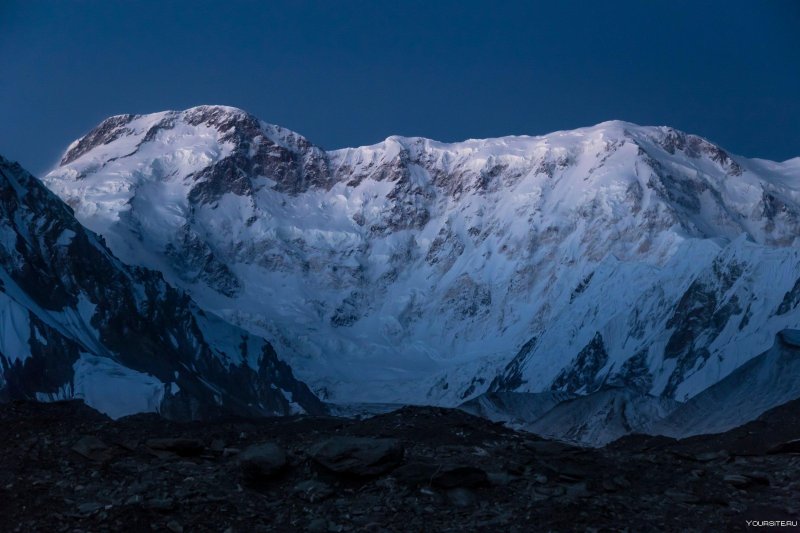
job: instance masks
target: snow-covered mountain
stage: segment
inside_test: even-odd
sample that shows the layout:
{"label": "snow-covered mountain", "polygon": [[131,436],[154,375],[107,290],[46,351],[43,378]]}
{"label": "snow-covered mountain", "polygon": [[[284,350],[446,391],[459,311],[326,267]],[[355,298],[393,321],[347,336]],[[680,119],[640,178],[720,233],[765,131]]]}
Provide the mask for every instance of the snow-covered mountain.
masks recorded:
{"label": "snow-covered mountain", "polygon": [[582,445],[602,446],[630,433],[665,433],[654,429],[682,404],[667,398],[651,396],[626,387],[605,386],[600,389],[584,395],[575,395],[559,391],[552,391],[540,393],[494,392],[486,393],[459,406],[461,410],[543,436],[571,442]]}
{"label": "snow-covered mountain", "polygon": [[668,400],[687,401],[770,347],[779,330],[800,327],[800,158],[781,163],[736,157],[704,139],[671,129],[614,122],[537,137],[508,137],[447,144],[421,138],[390,137],[377,145],[326,152],[297,134],[230,107],[204,106],[183,111],[111,117],[69,147],[59,166],[45,177],[45,184],[73,208],[79,221],[103,236],[121,261],[158,270],[206,309],[273,343],[301,378],[323,397],[342,402],[405,402],[456,405],[487,391],[591,393],[609,385]]}
{"label": "snow-covered mountain", "polygon": [[0,157],[0,399],[36,399],[44,401],[78,398],[113,417],[150,411],[181,419],[210,417],[227,413],[246,415],[281,415],[301,411],[322,412],[323,406],[305,385],[295,380],[289,367],[278,359],[269,343],[197,307],[184,293],[167,285],[160,274],[142,268],[125,266],[111,254],[98,236],[82,228],[69,208],[19,165]]}
{"label": "snow-covered mountain", "polygon": [[557,390],[540,393],[487,392],[458,406],[462,410],[541,435],[591,446],[602,446],[630,433],[658,434],[678,438],[729,431],[747,421],[754,420],[770,409],[787,403],[800,397],[800,331],[787,329],[779,333],[770,349],[751,359],[727,376],[685,402],[650,395],[626,386],[608,385],[585,395],[573,395]]}
{"label": "snow-covered mountain", "polygon": [[648,429],[652,432],[677,437],[682,437],[712,433],[722,433],[741,425],[742,420],[754,420],[769,409],[800,398],[800,330],[784,330],[778,334],[772,347],[738,368],[724,379],[679,406],[666,417]]}

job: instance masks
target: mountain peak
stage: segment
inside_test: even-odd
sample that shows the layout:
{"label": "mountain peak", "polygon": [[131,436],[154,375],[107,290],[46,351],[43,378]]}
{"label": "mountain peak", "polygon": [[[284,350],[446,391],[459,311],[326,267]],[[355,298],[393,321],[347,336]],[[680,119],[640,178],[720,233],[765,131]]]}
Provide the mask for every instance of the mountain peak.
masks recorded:
{"label": "mountain peak", "polygon": [[[676,397],[696,393],[707,380],[733,370],[724,348],[741,342],[753,355],[763,350],[761,328],[795,280],[792,269],[767,293],[740,293],[737,301],[725,304],[745,264],[760,264],[760,249],[785,259],[800,232],[800,187],[785,166],[731,156],[715,144],[672,128],[615,121],[539,136],[513,136],[448,143],[417,137],[391,136],[376,145],[325,152],[294,132],[262,122],[243,111],[222,106],[201,106],[184,111],[118,117],[77,143],[87,149],[46,176],[45,183],[75,209],[77,218],[104,236],[114,252],[126,262],[154,268],[198,299],[201,305],[276,343],[302,377],[331,399],[452,403],[484,390],[493,380],[536,393],[554,386],[586,391],[600,383],[633,380],[642,391]],[[693,304],[703,299],[718,302],[724,317],[711,314],[701,336],[690,316]],[[740,317],[724,330],[718,329],[751,304],[764,318]],[[472,382],[478,370],[492,378]],[[693,335],[700,339],[690,345],[680,340]]]}
{"label": "mountain peak", "polygon": [[175,113],[184,113],[188,114],[195,113],[224,113],[229,115],[252,116],[243,109],[232,106],[216,104],[204,104],[202,105],[194,106],[181,111],[172,111]]}
{"label": "mountain peak", "polygon": [[[213,128],[222,141],[229,140],[235,136],[241,139],[250,139],[260,136],[278,138],[273,141],[291,137],[293,133],[278,126],[269,125],[243,110],[231,106],[211,105],[200,105],[181,111],[165,111],[142,115],[126,114],[112,116],[105,119],[87,134],[70,145],[60,162],[61,166],[72,163],[94,149],[117,142],[120,146],[115,157],[127,157],[135,153],[141,145],[155,140],[161,131],[168,131],[171,143],[181,138],[198,133],[190,128]],[[182,129],[177,126],[189,127]]]}

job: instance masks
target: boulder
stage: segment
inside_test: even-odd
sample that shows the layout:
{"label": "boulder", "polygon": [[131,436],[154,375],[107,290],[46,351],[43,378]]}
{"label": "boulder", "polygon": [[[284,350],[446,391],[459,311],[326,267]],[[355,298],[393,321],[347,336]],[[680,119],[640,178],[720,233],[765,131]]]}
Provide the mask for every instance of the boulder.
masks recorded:
{"label": "boulder", "polygon": [[285,451],[280,447],[273,443],[263,443],[250,446],[239,455],[240,466],[242,474],[246,481],[251,482],[265,481],[274,477],[281,473],[287,465],[287,459]]}
{"label": "boulder", "polygon": [[317,464],[334,473],[362,477],[376,476],[389,472],[401,464],[404,454],[404,449],[401,443],[395,439],[379,438],[367,438],[336,436],[319,443],[311,449],[311,457]]}
{"label": "boulder", "polygon": [[78,440],[72,448],[73,451],[86,458],[95,461],[103,461],[111,458],[113,454],[108,446],[101,440],[94,436],[85,436]]}

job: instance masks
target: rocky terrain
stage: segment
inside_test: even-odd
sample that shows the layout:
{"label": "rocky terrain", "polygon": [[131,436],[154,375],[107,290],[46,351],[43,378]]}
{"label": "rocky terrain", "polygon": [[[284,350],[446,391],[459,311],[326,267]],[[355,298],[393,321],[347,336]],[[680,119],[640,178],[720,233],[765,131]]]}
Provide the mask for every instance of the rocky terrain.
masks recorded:
{"label": "rocky terrain", "polygon": [[272,531],[351,532],[366,531],[745,531],[748,521],[788,521],[770,531],[791,530],[800,515],[800,404],[796,401],[772,410],[755,421],[726,433],[677,441],[666,437],[627,436],[602,448],[581,448],[515,431],[454,409],[409,407],[363,420],[306,416],[177,423],[147,413],[113,421],[77,402],[36,403],[16,402],[0,404],[0,513],[4,531],[25,532],[184,531],[247,532]]}

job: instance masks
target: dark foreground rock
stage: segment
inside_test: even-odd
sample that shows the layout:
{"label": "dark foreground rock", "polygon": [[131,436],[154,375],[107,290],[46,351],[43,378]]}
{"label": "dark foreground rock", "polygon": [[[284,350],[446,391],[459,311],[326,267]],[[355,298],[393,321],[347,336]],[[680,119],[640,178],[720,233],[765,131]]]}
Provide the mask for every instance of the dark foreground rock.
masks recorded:
{"label": "dark foreground rock", "polygon": [[243,479],[251,484],[258,484],[269,480],[277,476],[284,470],[287,465],[287,459],[285,451],[280,447],[273,443],[265,443],[250,446],[239,456]]}
{"label": "dark foreground rock", "polygon": [[772,411],[759,420],[727,433],[678,441],[661,437],[629,436],[601,449],[587,449],[544,440],[451,409],[409,408],[359,421],[327,417],[300,417],[180,424],[147,414],[112,421],[76,402],[51,404],[13,403],[0,405],[0,530],[21,532],[212,531],[222,533],[273,531],[365,532],[374,531],[746,531],[748,521],[788,521],[771,531],[792,530],[787,524],[800,520],[800,458],[794,442],[800,435],[800,401]]}
{"label": "dark foreground rock", "polygon": [[312,457],[315,462],[334,473],[362,477],[371,477],[389,472],[401,464],[405,450],[397,439],[381,439],[337,436],[325,440],[314,447],[312,453]]}

